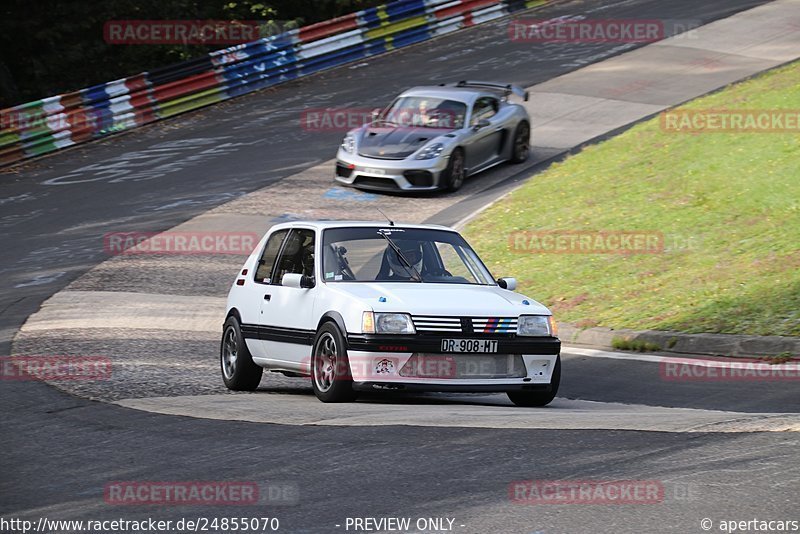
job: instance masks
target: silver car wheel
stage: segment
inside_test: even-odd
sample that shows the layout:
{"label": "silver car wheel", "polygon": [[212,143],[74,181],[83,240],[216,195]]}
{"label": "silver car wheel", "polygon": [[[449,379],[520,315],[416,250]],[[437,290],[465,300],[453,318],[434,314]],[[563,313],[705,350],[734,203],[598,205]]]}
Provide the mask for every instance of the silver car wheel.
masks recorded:
{"label": "silver car wheel", "polygon": [[326,392],[331,389],[336,379],[337,351],[336,342],[333,336],[329,333],[325,331],[320,338],[318,343],[314,361],[313,377],[318,390],[322,392]]}
{"label": "silver car wheel", "polygon": [[224,336],[223,349],[221,352],[221,366],[224,377],[228,379],[232,379],[236,370],[236,365],[238,354],[236,332],[232,326],[229,326],[226,331]]}

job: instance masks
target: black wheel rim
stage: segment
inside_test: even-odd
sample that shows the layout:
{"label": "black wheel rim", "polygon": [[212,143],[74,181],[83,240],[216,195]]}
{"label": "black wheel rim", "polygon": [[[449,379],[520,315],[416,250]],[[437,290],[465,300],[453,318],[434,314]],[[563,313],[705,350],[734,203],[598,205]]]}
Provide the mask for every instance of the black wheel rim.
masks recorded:
{"label": "black wheel rim", "polygon": [[460,151],[453,154],[450,184],[453,189],[459,188],[462,184],[464,180],[464,171],[463,158]]}
{"label": "black wheel rim", "polygon": [[529,151],[529,129],[526,125],[521,127],[519,131],[515,140],[515,151],[516,159],[523,159],[527,158]]}

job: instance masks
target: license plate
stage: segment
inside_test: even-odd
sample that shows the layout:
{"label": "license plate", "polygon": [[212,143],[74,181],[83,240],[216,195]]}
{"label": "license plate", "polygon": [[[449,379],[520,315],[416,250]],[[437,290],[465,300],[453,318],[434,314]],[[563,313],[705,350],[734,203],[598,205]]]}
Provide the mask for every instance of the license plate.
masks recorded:
{"label": "license plate", "polygon": [[441,346],[442,352],[471,353],[494,353],[498,352],[498,340],[472,339],[443,339]]}
{"label": "license plate", "polygon": [[381,175],[385,175],[386,173],[384,169],[365,167],[363,169],[363,173],[367,173]]}

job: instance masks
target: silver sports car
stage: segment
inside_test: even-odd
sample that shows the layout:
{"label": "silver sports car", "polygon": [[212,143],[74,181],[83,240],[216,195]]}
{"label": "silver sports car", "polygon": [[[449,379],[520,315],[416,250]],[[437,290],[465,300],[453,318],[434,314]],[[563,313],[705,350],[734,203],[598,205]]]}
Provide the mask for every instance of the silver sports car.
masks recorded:
{"label": "silver sports car", "polygon": [[529,153],[530,120],[524,106],[508,101],[512,94],[527,100],[528,93],[515,85],[487,82],[463,81],[448,85],[416,87],[404,92],[386,109],[374,112],[371,122],[349,132],[343,140],[337,154],[336,181],[362,189],[400,191],[458,190],[466,177],[505,161],[518,163],[526,160]]}

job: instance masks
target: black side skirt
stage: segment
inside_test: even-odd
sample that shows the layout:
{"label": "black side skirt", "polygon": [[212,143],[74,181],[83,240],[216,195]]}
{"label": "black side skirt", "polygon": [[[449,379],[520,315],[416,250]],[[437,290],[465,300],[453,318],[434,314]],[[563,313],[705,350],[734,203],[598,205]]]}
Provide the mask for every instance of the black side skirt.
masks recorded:
{"label": "black side skirt", "polygon": [[268,326],[252,324],[242,324],[240,328],[245,339],[254,339],[311,346],[313,343],[316,333],[314,330],[310,330]]}

